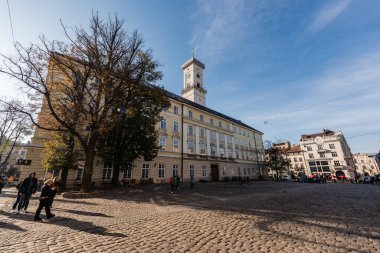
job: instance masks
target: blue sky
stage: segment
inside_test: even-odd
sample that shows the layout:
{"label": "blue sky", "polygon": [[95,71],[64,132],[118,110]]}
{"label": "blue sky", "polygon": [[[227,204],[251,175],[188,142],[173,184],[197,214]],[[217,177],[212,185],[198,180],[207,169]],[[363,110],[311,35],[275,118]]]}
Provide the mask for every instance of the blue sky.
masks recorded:
{"label": "blue sky", "polygon": [[[207,106],[241,120],[265,133],[264,140],[288,139],[292,142],[298,142],[301,134],[321,132],[323,128],[343,131],[353,152],[376,152],[380,150],[380,134],[363,135],[374,132],[380,132],[380,2],[376,0],[309,1],[293,0],[274,1],[268,0],[242,0],[176,1],[172,0],[108,1],[45,1],[9,0],[14,30],[15,40],[25,44],[36,42],[39,35],[44,33],[48,38],[64,40],[60,20],[67,26],[86,25],[93,9],[105,17],[110,13],[126,19],[126,28],[130,30],[138,29],[144,38],[146,47],[151,49],[160,63],[165,78],[158,83],[173,92],[180,94],[183,80],[181,66],[191,55],[191,50],[195,47],[195,56],[205,64],[205,83],[207,92]],[[6,0],[0,0],[0,53],[13,54],[12,37]],[[20,96],[13,82],[0,76],[0,96]]]}

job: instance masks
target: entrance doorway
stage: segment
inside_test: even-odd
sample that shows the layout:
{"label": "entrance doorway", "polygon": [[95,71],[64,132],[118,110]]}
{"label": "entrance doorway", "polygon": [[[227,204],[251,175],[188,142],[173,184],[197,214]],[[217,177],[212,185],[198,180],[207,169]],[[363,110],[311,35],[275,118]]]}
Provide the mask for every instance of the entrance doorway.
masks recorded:
{"label": "entrance doorway", "polygon": [[212,164],[211,167],[211,181],[215,182],[219,181],[219,166],[216,164]]}

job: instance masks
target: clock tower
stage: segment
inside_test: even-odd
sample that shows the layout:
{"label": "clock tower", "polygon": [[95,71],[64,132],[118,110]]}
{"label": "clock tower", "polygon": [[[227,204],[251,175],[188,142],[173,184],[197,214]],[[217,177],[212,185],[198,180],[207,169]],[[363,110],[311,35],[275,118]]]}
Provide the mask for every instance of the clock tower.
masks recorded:
{"label": "clock tower", "polygon": [[204,106],[206,105],[205,96],[207,92],[204,87],[203,74],[203,70],[205,69],[205,65],[194,57],[194,54],[192,58],[185,62],[182,66],[183,73],[184,79],[184,83],[182,93],[182,97]]}

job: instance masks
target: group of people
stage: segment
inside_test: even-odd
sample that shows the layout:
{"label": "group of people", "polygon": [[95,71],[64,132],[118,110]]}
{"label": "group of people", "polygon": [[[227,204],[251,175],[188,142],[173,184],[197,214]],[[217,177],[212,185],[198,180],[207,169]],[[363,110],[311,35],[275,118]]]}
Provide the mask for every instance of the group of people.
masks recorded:
{"label": "group of people", "polygon": [[179,189],[180,177],[177,175],[173,175],[175,176],[171,177],[169,181],[171,189],[170,192],[173,193],[175,192],[173,191]]}
{"label": "group of people", "polygon": [[[27,209],[31,198],[37,191],[37,182],[36,173],[32,172],[29,176],[19,183],[16,187],[18,191],[17,196],[16,202],[15,202],[11,211],[13,213],[19,214],[20,213],[27,213]],[[57,178],[53,178],[46,181],[41,189],[41,193],[39,197],[39,205],[37,209],[34,217],[34,221],[41,221],[42,219],[40,216],[42,209],[45,208],[46,216],[48,220],[56,215],[51,213],[51,208],[56,194],[58,189],[59,184],[59,180]]]}

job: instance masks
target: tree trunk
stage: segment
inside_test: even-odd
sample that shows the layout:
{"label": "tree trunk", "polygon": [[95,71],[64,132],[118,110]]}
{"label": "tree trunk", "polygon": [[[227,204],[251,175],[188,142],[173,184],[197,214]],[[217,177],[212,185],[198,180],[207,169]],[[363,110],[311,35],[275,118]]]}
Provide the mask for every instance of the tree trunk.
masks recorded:
{"label": "tree trunk", "polygon": [[86,157],[85,159],[85,163],[83,175],[83,179],[79,193],[87,193],[91,191],[92,187],[92,183],[93,165],[94,164],[96,140],[95,138],[90,138],[89,144],[87,149],[85,153]]}
{"label": "tree trunk", "polygon": [[118,187],[120,185],[119,182],[120,168],[120,164],[116,163],[115,162],[113,169],[112,186],[113,187]]}
{"label": "tree trunk", "polygon": [[68,169],[69,168],[63,168],[62,171],[61,176],[61,180],[59,190],[61,192],[66,190],[67,183]]}

